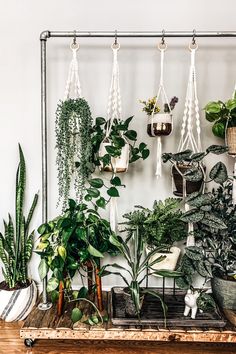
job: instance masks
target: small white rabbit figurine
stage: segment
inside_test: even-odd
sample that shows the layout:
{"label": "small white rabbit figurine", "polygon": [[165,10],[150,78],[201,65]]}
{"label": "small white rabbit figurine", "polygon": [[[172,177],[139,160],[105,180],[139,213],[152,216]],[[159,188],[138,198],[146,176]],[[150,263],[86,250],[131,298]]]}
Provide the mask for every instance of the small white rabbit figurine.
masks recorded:
{"label": "small white rabbit figurine", "polygon": [[200,292],[196,291],[192,291],[190,288],[184,298],[185,304],[184,316],[188,316],[191,309],[191,318],[194,319],[195,319],[197,312],[198,308],[197,304],[197,300],[200,295]]}

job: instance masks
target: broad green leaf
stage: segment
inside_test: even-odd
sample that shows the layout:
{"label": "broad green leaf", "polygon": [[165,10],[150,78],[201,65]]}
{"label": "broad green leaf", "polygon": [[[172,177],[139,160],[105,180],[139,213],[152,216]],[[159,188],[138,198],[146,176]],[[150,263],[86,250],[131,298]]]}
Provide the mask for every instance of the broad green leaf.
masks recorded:
{"label": "broad green leaf", "polygon": [[47,290],[48,292],[52,292],[52,291],[56,290],[59,285],[59,280],[54,277],[51,277],[48,282],[47,286]]}
{"label": "broad green leaf", "polygon": [[127,118],[124,123],[124,124],[126,127],[127,130],[129,126],[129,125],[132,120],[134,116],[130,116],[132,117]]}
{"label": "broad green leaf", "polygon": [[119,197],[119,193],[117,189],[118,188],[112,187],[111,187],[107,190],[107,194],[111,197]]}
{"label": "broad green leaf", "polygon": [[122,245],[114,234],[112,234],[109,236],[109,240],[111,244],[119,248],[123,246]]}
{"label": "broad green leaf", "polygon": [[78,296],[76,297],[81,298],[86,298],[88,294],[88,289],[85,287],[81,287],[78,293]]}
{"label": "broad green leaf", "polygon": [[51,295],[50,293],[52,303],[55,304],[58,300],[59,296],[59,292],[55,290],[51,292]]}
{"label": "broad green leaf", "polygon": [[228,151],[228,148],[226,146],[216,145],[212,145],[210,146],[206,149],[207,154],[208,153],[212,153],[218,155],[222,154]]}
{"label": "broad green leaf", "polygon": [[115,176],[115,177],[111,179],[110,183],[115,186],[121,186],[122,185],[121,180],[118,176]]}
{"label": "broad green leaf", "polygon": [[88,179],[88,183],[92,186],[90,187],[99,188],[103,187],[104,184],[102,179],[98,178],[94,178],[89,180]]}
{"label": "broad green leaf", "polygon": [[190,259],[199,261],[203,259],[203,255],[202,252],[199,247],[195,246],[188,246],[190,247],[186,247],[185,251],[187,256],[190,258]]}
{"label": "broad green leaf", "polygon": [[234,110],[236,107],[236,99],[231,99],[227,101],[226,104],[226,108],[230,111]]}
{"label": "broad green leaf", "polygon": [[188,149],[187,150],[174,154],[172,154],[171,159],[172,159],[177,162],[184,161],[186,159],[190,158],[190,157],[192,154],[192,150]]}
{"label": "broad green leaf", "polygon": [[87,191],[88,195],[89,195],[93,198],[98,198],[100,195],[100,191],[96,188],[90,187],[92,188],[88,188]]}
{"label": "broad green leaf", "polygon": [[93,198],[90,194],[86,194],[88,195],[85,195],[84,200],[88,202],[90,202]]}
{"label": "broad green leaf", "polygon": [[185,222],[192,223],[196,223],[200,221],[204,218],[204,212],[200,210],[199,212],[197,209],[191,209],[182,215],[181,220]]}
{"label": "broad green leaf", "polygon": [[39,264],[38,270],[41,281],[42,280],[45,278],[48,272],[48,266],[45,259],[41,259],[40,263]]}
{"label": "broad green leaf", "polygon": [[224,163],[220,161],[211,169],[211,170],[209,174],[210,178],[216,182],[216,183],[223,184],[228,178],[227,169]]}
{"label": "broad green leaf", "polygon": [[183,174],[185,179],[188,181],[197,182],[201,180],[202,178],[203,180],[203,173],[201,169],[202,168],[196,167],[192,167],[190,168]]}
{"label": "broad green leaf", "polygon": [[215,136],[223,139],[225,138],[225,131],[226,127],[224,122],[220,122],[218,121],[214,123],[212,127],[212,131]]}
{"label": "broad green leaf", "polygon": [[139,150],[142,152],[147,146],[147,144],[146,144],[142,142],[142,143],[139,144]]}
{"label": "broad green leaf", "polygon": [[183,273],[178,271],[173,271],[162,269],[158,270],[157,270],[154,272],[151,273],[157,275],[164,277],[168,277],[171,278],[171,277],[175,278],[179,277],[183,275]]}
{"label": "broad green leaf", "polygon": [[223,219],[220,218],[211,213],[206,212],[203,220],[201,220],[202,223],[210,227],[215,229],[222,230],[227,229],[227,227],[224,222]]}
{"label": "broad green leaf", "polygon": [[97,316],[96,315],[92,315],[94,316],[91,316],[91,319],[94,324],[98,324],[99,322],[99,320]]}
{"label": "broad green leaf", "polygon": [[162,159],[163,163],[165,163],[169,161],[172,157],[172,153],[163,153],[162,155]]}
{"label": "broad green leaf", "polygon": [[101,208],[105,209],[106,204],[106,200],[102,197],[100,197],[100,198],[96,200],[96,205]]}
{"label": "broad green leaf", "polygon": [[67,254],[67,252],[64,246],[60,245],[59,247],[58,245],[58,253],[64,261],[65,261]]}
{"label": "broad green leaf", "polygon": [[133,130],[129,130],[125,132],[124,135],[130,140],[135,141],[137,138],[137,132]]}
{"label": "broad green leaf", "polygon": [[205,153],[203,152],[198,152],[200,153],[196,153],[192,154],[191,159],[192,161],[197,162],[201,161],[205,156]]}
{"label": "broad green leaf", "polygon": [[209,102],[205,107],[204,110],[208,113],[219,113],[221,110],[223,106],[223,103],[220,101],[216,102],[212,101],[213,102]]}
{"label": "broad green leaf", "polygon": [[37,232],[38,230],[38,233],[42,235],[43,234],[46,232],[47,228],[47,224],[43,224],[39,226]]}
{"label": "broad green leaf", "polygon": [[103,254],[95,248],[90,244],[89,245],[87,249],[87,250],[89,253],[90,254],[95,257],[102,258],[104,258]]}
{"label": "broad green leaf", "polygon": [[206,193],[202,194],[198,192],[194,192],[196,193],[193,193],[186,198],[186,204],[187,202],[190,206],[198,208],[203,206],[211,204],[214,198],[212,194],[210,193]]}
{"label": "broad green leaf", "polygon": [[117,149],[117,147],[111,145],[107,145],[106,147],[105,145],[105,148],[108,154],[112,156],[113,157],[117,157],[119,155],[119,151],[121,150]]}
{"label": "broad green leaf", "polygon": [[79,308],[75,308],[72,310],[71,319],[73,323],[75,323],[81,320],[82,316],[83,316],[82,312]]}
{"label": "broad green leaf", "polygon": [[95,123],[97,125],[102,125],[106,123],[106,120],[102,117],[97,117]]}
{"label": "broad green leaf", "polygon": [[144,161],[147,157],[148,159],[148,157],[150,153],[149,149],[144,149],[141,153],[143,159]]}

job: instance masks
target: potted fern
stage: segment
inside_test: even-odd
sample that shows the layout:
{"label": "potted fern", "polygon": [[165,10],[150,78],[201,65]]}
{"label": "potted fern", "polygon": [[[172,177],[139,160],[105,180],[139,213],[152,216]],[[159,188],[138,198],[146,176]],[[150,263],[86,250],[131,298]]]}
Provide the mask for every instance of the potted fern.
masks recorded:
{"label": "potted fern", "polygon": [[17,171],[16,178],[16,194],[15,217],[15,226],[10,214],[8,222],[4,221],[4,234],[0,233],[0,257],[3,264],[2,272],[5,280],[0,283],[0,318],[8,322],[23,320],[30,312],[35,304],[37,296],[37,291],[36,284],[29,278],[28,271],[28,263],[31,257],[34,243],[34,232],[29,230],[30,223],[38,200],[38,194],[35,194],[32,205],[26,218],[23,213],[24,209],[26,174],[26,169],[24,156],[20,144],[19,149],[20,160]]}

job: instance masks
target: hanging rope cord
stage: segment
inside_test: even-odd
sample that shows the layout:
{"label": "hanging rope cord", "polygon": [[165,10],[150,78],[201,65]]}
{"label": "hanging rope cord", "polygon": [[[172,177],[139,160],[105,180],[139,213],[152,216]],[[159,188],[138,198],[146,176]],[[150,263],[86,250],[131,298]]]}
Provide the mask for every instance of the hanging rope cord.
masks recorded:
{"label": "hanging rope cord", "polygon": [[73,91],[73,96],[76,98],[81,98],[82,96],[81,86],[79,76],[78,61],[77,56],[77,52],[79,48],[79,44],[77,43],[72,43],[70,47],[72,51],[72,59],[69,68],[68,76],[64,95],[64,100],[68,100],[70,97],[70,95]]}
{"label": "hanging rope cord", "polygon": [[[171,123],[173,123],[172,120],[171,109],[170,107],[168,98],[164,87],[164,55],[167,48],[166,44],[163,39],[163,41],[158,45],[158,49],[159,49],[161,54],[160,67],[160,77],[159,86],[157,94],[156,99],[151,116],[151,131],[153,136],[155,135],[154,132],[154,126],[153,128],[155,109],[156,109],[159,98],[161,98],[162,105],[167,104],[168,106],[170,118],[171,116]],[[156,155],[157,159],[156,166],[156,170],[155,174],[157,178],[161,177],[162,173],[162,143],[161,138],[159,135],[157,138],[157,144]],[[169,123],[169,119],[166,120],[162,119],[162,123]]]}

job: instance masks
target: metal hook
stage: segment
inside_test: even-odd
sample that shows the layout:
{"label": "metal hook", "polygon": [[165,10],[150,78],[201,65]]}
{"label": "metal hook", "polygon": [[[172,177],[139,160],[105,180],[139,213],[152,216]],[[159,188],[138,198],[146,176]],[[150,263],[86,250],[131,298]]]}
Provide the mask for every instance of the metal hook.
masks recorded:
{"label": "metal hook", "polygon": [[73,42],[72,42],[70,47],[72,48],[70,49],[77,51],[79,49],[79,45],[76,40],[76,30],[74,30]]}
{"label": "metal hook", "polygon": [[115,30],[115,40],[111,47],[113,50],[119,50],[120,49],[120,45],[117,40],[117,30]]}
{"label": "metal hook", "polygon": [[161,44],[164,45],[165,43],[165,31],[163,28],[162,33],[162,37]]}
{"label": "metal hook", "polygon": [[117,45],[117,30],[115,30],[115,40],[114,44]]}
{"label": "metal hook", "polygon": [[192,45],[195,46],[196,42],[196,38],[195,40],[196,35],[196,31],[197,30],[193,29],[193,34],[192,41]]}
{"label": "metal hook", "polygon": [[76,30],[74,30],[73,44],[74,45],[76,45]]}

